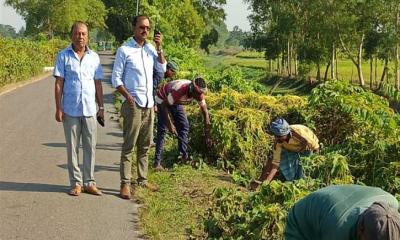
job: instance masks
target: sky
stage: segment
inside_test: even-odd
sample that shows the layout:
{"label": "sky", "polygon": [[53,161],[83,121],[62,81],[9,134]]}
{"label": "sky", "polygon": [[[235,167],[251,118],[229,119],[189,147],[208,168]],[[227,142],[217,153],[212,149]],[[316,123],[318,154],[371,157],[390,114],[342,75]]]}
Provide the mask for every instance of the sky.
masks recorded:
{"label": "sky", "polygon": [[11,7],[7,6],[4,6],[4,4],[5,0],[0,0],[0,24],[9,25],[13,26],[16,31],[18,32],[21,27],[24,26],[25,28],[25,22],[21,16],[17,14],[15,10]]}
{"label": "sky", "polygon": [[[235,25],[239,26],[239,28],[245,31],[250,31],[250,26],[247,17],[250,13],[248,9],[246,4],[244,4],[242,0],[226,0],[227,3],[224,8],[226,13],[226,18],[225,22],[227,26],[228,30],[232,30]],[[8,6],[4,6],[5,0],[0,0],[0,24],[10,25],[14,27],[17,31],[23,26],[25,26],[25,23],[22,17],[16,13],[14,9]]]}
{"label": "sky", "polygon": [[224,8],[226,13],[226,18],[225,22],[227,26],[228,30],[232,30],[235,25],[236,27],[236,25],[241,29],[245,31],[250,31],[250,25],[249,21],[246,17],[251,13],[248,9],[248,5],[244,4],[242,0],[226,0],[226,4]]}

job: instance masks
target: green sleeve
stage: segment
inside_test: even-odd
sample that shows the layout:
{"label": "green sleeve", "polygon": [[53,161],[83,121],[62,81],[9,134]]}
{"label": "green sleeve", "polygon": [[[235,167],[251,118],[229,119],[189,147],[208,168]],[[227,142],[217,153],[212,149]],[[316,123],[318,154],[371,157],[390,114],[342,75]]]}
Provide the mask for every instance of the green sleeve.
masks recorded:
{"label": "green sleeve", "polygon": [[325,240],[334,240],[338,239],[347,240],[352,240],[356,238],[356,224],[359,216],[362,212],[376,201],[382,201],[387,203],[392,207],[397,209],[399,204],[393,196],[379,188],[355,185],[339,185],[337,186],[330,186],[319,190],[309,195],[298,202],[294,206],[290,211],[288,217],[285,230],[285,239],[290,240],[312,240],[316,239]]}

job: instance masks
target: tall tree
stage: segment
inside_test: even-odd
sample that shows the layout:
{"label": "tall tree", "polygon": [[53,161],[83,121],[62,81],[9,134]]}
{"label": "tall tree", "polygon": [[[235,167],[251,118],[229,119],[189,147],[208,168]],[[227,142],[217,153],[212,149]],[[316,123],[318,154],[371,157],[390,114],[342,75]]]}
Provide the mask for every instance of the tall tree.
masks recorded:
{"label": "tall tree", "polygon": [[74,0],[47,0],[43,1],[31,0],[6,0],[6,4],[15,8],[20,15],[23,16],[26,22],[26,35],[35,35],[39,33],[46,33],[50,38],[56,35],[61,36],[65,36],[69,35],[70,28],[74,21],[83,21],[87,23],[90,28],[104,28],[105,26],[104,19],[106,15],[105,5],[99,0],[88,0],[84,1]]}
{"label": "tall tree", "polygon": [[12,26],[8,25],[6,25],[0,24],[0,36],[3,37],[14,38],[18,35],[17,34],[15,30]]}

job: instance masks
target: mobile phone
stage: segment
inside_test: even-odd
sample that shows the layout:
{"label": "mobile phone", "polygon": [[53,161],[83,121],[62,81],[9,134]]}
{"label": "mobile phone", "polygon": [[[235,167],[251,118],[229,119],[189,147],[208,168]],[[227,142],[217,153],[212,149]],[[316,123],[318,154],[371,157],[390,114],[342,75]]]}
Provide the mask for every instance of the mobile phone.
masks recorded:
{"label": "mobile phone", "polygon": [[160,34],[161,32],[157,29],[155,29],[154,32],[154,36],[155,38],[156,34]]}
{"label": "mobile phone", "polygon": [[103,127],[105,126],[104,119],[102,117],[98,116],[97,115],[97,120],[99,124]]}

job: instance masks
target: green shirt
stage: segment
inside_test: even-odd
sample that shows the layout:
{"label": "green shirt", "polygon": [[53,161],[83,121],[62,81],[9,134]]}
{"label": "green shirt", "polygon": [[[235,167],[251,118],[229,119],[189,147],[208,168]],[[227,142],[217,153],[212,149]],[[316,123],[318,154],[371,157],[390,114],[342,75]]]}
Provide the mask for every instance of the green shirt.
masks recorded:
{"label": "green shirt", "polygon": [[399,209],[399,204],[395,197],[379,188],[356,185],[338,185],[323,188],[309,195],[296,203],[290,211],[286,224],[285,231],[285,240],[356,240],[356,226],[359,215],[375,202],[380,201],[385,202],[395,209]]}

